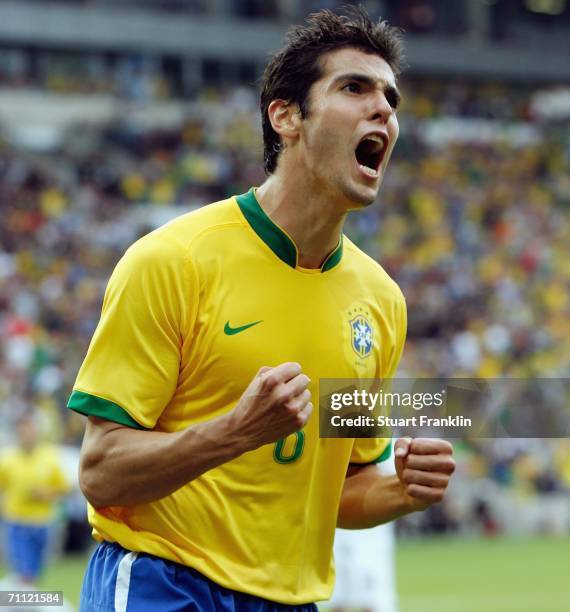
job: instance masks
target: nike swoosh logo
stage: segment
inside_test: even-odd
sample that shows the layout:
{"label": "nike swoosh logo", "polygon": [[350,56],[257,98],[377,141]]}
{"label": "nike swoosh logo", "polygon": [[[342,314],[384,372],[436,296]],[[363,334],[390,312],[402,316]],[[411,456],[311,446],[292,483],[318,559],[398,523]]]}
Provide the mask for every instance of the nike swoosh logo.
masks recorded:
{"label": "nike swoosh logo", "polygon": [[231,327],[229,321],[226,322],[224,329],[224,333],[227,335],[234,335],[246,330],[264,321],[260,320],[259,321],[253,322],[242,326],[236,327]]}

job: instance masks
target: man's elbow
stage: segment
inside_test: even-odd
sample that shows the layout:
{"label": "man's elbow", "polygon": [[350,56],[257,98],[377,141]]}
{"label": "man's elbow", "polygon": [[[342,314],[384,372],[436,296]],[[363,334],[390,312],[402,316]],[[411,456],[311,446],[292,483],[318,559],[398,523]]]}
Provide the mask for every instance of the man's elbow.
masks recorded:
{"label": "man's elbow", "polygon": [[359,529],[363,528],[362,519],[364,512],[363,503],[364,505],[364,497],[358,487],[350,486],[354,483],[347,479],[341,498],[337,518],[337,527],[343,529]]}
{"label": "man's elbow", "polygon": [[108,480],[105,476],[103,465],[104,458],[98,453],[97,458],[88,454],[82,455],[79,468],[79,483],[80,489],[86,499],[93,507],[97,508],[112,505],[112,488]]}
{"label": "man's elbow", "polygon": [[348,530],[360,529],[361,525],[352,520],[350,516],[346,516],[342,513],[339,513],[337,521],[337,528]]}
{"label": "man's elbow", "polygon": [[122,427],[115,423],[90,416],[88,422],[80,454],[79,471],[79,486],[84,496],[91,505],[96,508],[117,505],[122,505],[117,501],[121,491],[116,491],[121,479],[113,477],[114,459],[116,443],[116,437],[113,432]]}
{"label": "man's elbow", "polygon": [[340,505],[337,521],[337,527],[341,529],[350,530],[358,530],[371,528],[376,526],[380,523],[372,517],[367,516],[361,503],[346,501]]}

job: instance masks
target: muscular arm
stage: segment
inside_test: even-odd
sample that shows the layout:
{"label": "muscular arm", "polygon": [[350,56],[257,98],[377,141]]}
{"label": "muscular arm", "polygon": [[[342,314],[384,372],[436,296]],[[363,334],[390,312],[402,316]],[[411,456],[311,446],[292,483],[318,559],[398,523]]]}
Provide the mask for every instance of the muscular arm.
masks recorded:
{"label": "muscular arm", "polygon": [[301,371],[299,364],[287,363],[273,368],[262,367],[234,409],[226,415],[172,433],[139,430],[91,416],[88,421],[80,457],[80,486],[87,500],[95,507],[132,505],[160,499],[209,470],[233,459],[244,453],[286,436],[304,426],[313,409],[307,387],[309,380]]}
{"label": "muscular arm", "polygon": [[376,465],[359,466],[351,465],[348,470],[341,498],[337,526],[346,529],[360,529],[369,528],[393,520],[411,512],[424,510],[431,505],[442,500],[455,466],[452,456],[452,447],[448,442],[441,440],[417,439],[404,438],[397,441],[395,447],[396,475],[383,475]]}
{"label": "muscular arm", "polygon": [[383,475],[375,464],[366,466],[350,466],[346,477],[340,504],[338,520],[338,527],[346,529],[364,529],[388,522],[413,511],[409,501],[404,497],[400,482],[396,475]]}
{"label": "muscular arm", "polygon": [[90,416],[88,422],[81,452],[80,471],[80,486],[87,500],[95,507],[114,505],[127,505],[147,502],[164,497],[205,472],[240,455],[244,450],[236,436],[230,436],[228,418],[224,417],[177,432],[171,433],[138,430]]}

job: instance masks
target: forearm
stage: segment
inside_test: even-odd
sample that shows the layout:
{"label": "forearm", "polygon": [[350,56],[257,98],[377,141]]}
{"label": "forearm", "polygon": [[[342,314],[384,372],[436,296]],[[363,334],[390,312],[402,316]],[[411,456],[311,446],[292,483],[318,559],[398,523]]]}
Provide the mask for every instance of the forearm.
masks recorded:
{"label": "forearm", "polygon": [[240,455],[246,450],[242,441],[235,434],[231,434],[230,416],[226,415],[207,422],[198,424],[179,432],[169,433],[137,430],[123,427],[109,428],[90,441],[90,449],[83,449],[80,473],[81,488],[89,502],[96,507],[130,505],[149,502],[166,496],[207,471]]}
{"label": "forearm", "polygon": [[310,381],[301,371],[301,366],[294,362],[286,362],[273,368],[264,366],[257,373],[234,408],[228,413],[214,419],[171,433],[138,430],[102,419],[90,416],[85,434],[80,463],[80,487],[88,500],[94,507],[131,505],[149,502],[166,496],[209,470],[238,457],[244,453],[286,437],[306,424],[312,410],[308,388]]}
{"label": "forearm", "polygon": [[383,523],[389,522],[415,510],[408,497],[403,490],[397,475],[383,475],[376,466],[368,466],[346,479],[341,499],[337,524],[339,528],[350,529],[363,529],[373,527]]}

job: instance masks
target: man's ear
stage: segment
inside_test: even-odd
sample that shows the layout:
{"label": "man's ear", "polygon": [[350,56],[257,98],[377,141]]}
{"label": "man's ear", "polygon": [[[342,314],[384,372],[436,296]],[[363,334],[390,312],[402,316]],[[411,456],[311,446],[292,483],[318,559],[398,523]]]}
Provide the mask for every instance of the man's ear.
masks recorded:
{"label": "man's ear", "polygon": [[296,139],[298,135],[301,123],[301,115],[300,110],[297,104],[284,101],[285,100],[276,99],[269,104],[268,111],[268,117],[275,132],[280,135],[283,139],[287,140]]}

